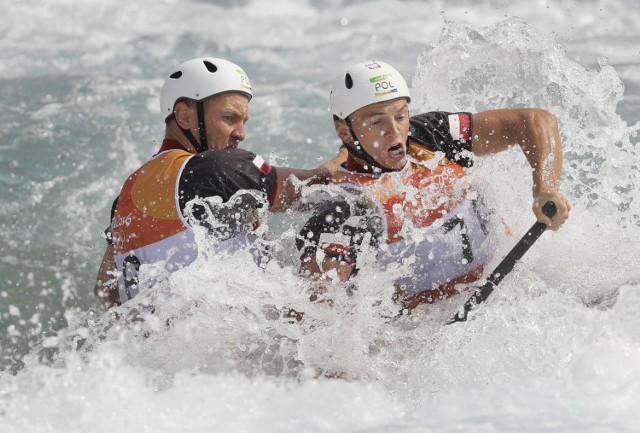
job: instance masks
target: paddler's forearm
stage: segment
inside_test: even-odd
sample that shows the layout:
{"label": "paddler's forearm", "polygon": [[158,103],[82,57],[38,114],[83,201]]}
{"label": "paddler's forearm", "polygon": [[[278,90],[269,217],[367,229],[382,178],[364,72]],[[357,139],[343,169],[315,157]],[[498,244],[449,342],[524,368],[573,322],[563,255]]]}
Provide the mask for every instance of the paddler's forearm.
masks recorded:
{"label": "paddler's forearm", "polygon": [[333,174],[337,171],[339,166],[347,159],[348,153],[345,148],[341,148],[336,155],[330,160],[325,162],[317,168],[308,170],[279,167],[275,167],[277,178],[277,185],[276,197],[269,210],[276,212],[283,211],[291,207],[300,198],[300,186],[302,181],[305,185],[326,184],[330,182]]}
{"label": "paddler's forearm", "polygon": [[300,197],[300,188],[302,184],[308,185],[323,184],[329,183],[331,179],[331,173],[327,168],[321,167],[309,170],[280,167],[275,167],[277,179],[276,184],[276,197],[269,209],[274,212],[281,212],[286,210],[296,203]]}
{"label": "paddler's forearm", "polygon": [[115,280],[112,275],[115,273],[115,252],[112,246],[107,246],[98,272],[97,279],[94,289],[94,293],[96,297],[106,308],[110,308],[112,306],[121,304]]}
{"label": "paddler's forearm", "polygon": [[[528,135],[520,141],[520,145],[532,169],[532,190],[533,200],[532,209],[538,221],[548,224],[551,230],[558,230],[569,216],[571,206],[567,198],[559,192],[562,174],[563,152],[558,130],[557,120],[554,116],[543,110],[530,110],[529,128],[527,128]],[[549,201],[555,203],[557,211],[553,218],[547,217],[542,210],[544,205]]]}
{"label": "paddler's forearm", "polygon": [[563,153],[556,118],[548,112],[541,110],[533,111],[530,127],[527,129],[529,134],[520,142],[520,146],[532,169],[532,192],[534,197],[558,191],[562,175]]}
{"label": "paddler's forearm", "polygon": [[532,188],[534,196],[558,190],[562,173],[562,167],[563,155],[556,117],[544,110],[533,108],[522,109],[506,109],[481,112],[474,115],[474,123],[473,152],[478,155],[494,154],[504,150],[513,145],[519,145],[532,168],[533,183]]}
{"label": "paddler's forearm", "polygon": [[[568,218],[571,206],[567,199],[559,191],[562,169],[563,155],[556,117],[542,109],[531,108],[519,109],[494,110],[474,114],[474,123],[473,152],[479,155],[483,155],[496,153],[516,144],[520,146],[532,169],[532,177],[533,211],[539,221],[549,224],[552,230],[557,230],[564,222]],[[546,201],[553,201],[559,209],[553,219],[549,219],[542,211],[542,207]]]}
{"label": "paddler's forearm", "polygon": [[[533,201],[532,208],[537,220],[546,224],[554,231],[558,230],[568,218],[571,209],[571,205],[567,198],[559,192],[560,183],[562,174],[562,163],[563,159],[562,148],[556,126],[547,129],[548,133],[534,139],[521,146],[532,169],[533,184],[532,189]],[[542,209],[546,202],[553,202],[556,206],[557,211],[553,218],[547,218]]]}

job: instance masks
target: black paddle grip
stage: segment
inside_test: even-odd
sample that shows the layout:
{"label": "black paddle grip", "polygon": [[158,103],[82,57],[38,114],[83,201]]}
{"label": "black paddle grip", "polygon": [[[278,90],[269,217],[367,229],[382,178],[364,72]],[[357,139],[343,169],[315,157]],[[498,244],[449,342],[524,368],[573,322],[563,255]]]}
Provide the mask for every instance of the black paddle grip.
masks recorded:
{"label": "black paddle grip", "polygon": [[556,204],[552,201],[549,201],[544,204],[542,208],[542,212],[549,218],[553,218],[557,212],[557,208]]}

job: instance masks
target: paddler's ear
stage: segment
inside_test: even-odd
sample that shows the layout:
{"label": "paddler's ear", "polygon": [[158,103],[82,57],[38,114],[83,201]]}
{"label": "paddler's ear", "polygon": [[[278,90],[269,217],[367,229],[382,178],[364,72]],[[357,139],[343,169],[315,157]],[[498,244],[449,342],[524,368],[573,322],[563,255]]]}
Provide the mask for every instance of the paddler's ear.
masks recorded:
{"label": "paddler's ear", "polygon": [[193,111],[195,111],[191,109],[191,104],[184,100],[183,100],[176,103],[174,110],[175,117],[176,121],[181,128],[187,129],[191,129],[191,125],[192,117],[194,116]]}
{"label": "paddler's ear", "polygon": [[344,120],[334,117],[334,126],[337,133],[339,137],[343,143],[349,143],[353,141],[349,128]]}

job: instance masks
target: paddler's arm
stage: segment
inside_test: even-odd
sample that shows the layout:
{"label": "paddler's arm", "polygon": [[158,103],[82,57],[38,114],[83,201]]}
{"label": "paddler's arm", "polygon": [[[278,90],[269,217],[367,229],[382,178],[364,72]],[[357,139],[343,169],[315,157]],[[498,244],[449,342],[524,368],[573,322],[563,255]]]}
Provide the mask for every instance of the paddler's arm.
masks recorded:
{"label": "paddler's arm", "polygon": [[345,261],[343,257],[326,255],[320,263],[316,260],[315,254],[306,254],[301,258],[300,273],[306,279],[314,280],[316,283],[310,296],[310,301],[314,302],[319,299],[327,302],[332,303],[331,299],[321,296],[329,291],[326,285],[333,286],[339,283],[348,281],[354,269],[356,263]]}
{"label": "paddler's arm", "polygon": [[115,258],[115,250],[111,245],[107,245],[98,273],[96,283],[94,289],[94,293],[97,299],[107,308],[116,305],[121,305],[117,288],[116,281],[114,277],[116,271]]}
{"label": "paddler's arm", "polygon": [[317,168],[313,169],[298,169],[283,167],[275,167],[277,179],[276,182],[276,195],[269,209],[274,212],[281,212],[287,210],[297,202],[300,197],[300,182],[305,182],[306,185],[325,184],[329,183],[333,175],[338,168],[347,158],[347,153],[346,149],[341,148],[337,155]]}
{"label": "paddler's arm", "polygon": [[[537,220],[549,225],[550,230],[557,230],[568,218],[571,206],[566,197],[558,191],[562,174],[563,152],[556,117],[547,111],[535,108],[524,108],[522,109],[505,109],[480,112],[473,115],[473,127],[472,150],[474,154],[481,156],[501,152],[516,144],[520,146],[532,169],[533,185],[532,190],[534,202],[532,207]],[[548,201],[553,201],[556,205],[558,210],[552,221],[542,213],[542,206]]]}
{"label": "paddler's arm", "polygon": [[[336,279],[341,282],[345,282],[350,278],[356,263],[346,261],[343,257],[335,256],[325,255],[321,263],[318,263],[314,256],[311,254],[306,254],[301,260],[300,273],[307,278],[317,278],[322,276],[328,281],[333,283],[337,282]],[[335,270],[335,272],[330,272]]]}

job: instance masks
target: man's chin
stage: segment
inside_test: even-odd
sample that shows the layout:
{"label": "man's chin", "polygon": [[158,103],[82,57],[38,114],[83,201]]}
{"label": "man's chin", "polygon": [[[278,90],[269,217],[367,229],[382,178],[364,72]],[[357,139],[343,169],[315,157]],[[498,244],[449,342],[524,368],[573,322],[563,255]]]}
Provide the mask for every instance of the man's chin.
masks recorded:
{"label": "man's chin", "polygon": [[406,165],[407,161],[406,155],[401,158],[390,158],[385,161],[381,165],[385,168],[389,170],[400,170]]}

